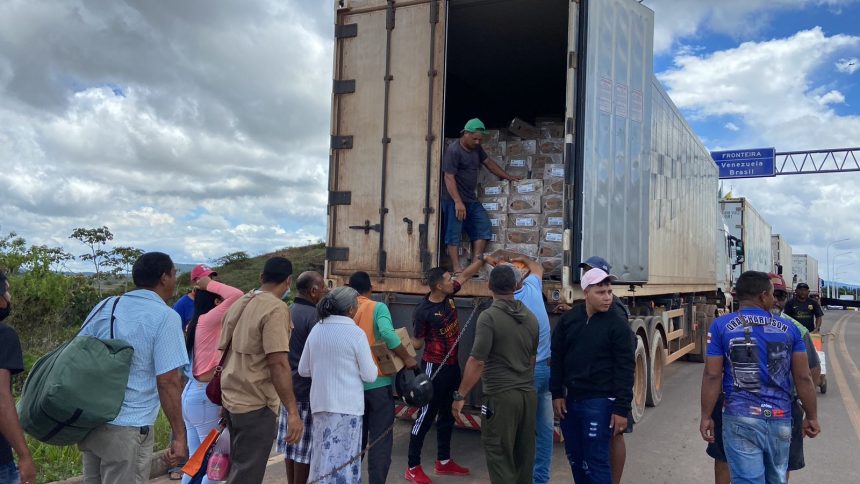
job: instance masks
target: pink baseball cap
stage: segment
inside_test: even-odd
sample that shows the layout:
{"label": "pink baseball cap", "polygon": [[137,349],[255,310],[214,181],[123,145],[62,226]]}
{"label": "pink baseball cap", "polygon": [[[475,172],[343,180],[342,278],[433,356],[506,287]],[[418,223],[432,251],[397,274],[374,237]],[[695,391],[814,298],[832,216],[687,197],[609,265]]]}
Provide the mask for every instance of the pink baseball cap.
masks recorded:
{"label": "pink baseball cap", "polygon": [[617,277],[609,274],[601,269],[597,268],[593,268],[585,273],[582,277],[580,282],[583,292],[590,286],[599,284],[608,279],[611,281],[617,280]]}
{"label": "pink baseball cap", "polygon": [[217,273],[208,266],[204,264],[199,264],[192,269],[190,278],[192,282],[204,277],[217,275]]}

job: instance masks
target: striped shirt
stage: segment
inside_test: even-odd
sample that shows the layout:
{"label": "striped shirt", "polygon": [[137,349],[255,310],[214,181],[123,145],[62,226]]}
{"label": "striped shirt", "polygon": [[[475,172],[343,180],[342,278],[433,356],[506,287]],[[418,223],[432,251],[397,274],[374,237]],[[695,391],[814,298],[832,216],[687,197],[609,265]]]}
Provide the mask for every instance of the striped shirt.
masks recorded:
{"label": "striped shirt", "polygon": [[[115,309],[114,338],[126,341],[135,349],[124,400],[119,415],[110,424],[120,426],[138,427],[154,425],[160,404],[155,377],[188,364],[188,358],[182,333],[180,316],[154,292],[146,289],[137,289],[129,292],[122,296]],[[105,339],[110,338],[110,321],[113,302],[108,302],[99,312],[100,302],[87,318],[93,318],[80,334]]]}

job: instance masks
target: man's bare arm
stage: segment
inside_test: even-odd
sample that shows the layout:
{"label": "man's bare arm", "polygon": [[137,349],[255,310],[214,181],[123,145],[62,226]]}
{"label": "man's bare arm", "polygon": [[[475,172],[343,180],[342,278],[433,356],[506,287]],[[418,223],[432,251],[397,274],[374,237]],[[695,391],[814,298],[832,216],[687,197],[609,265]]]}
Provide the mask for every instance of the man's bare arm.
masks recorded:
{"label": "man's bare arm", "polygon": [[506,180],[518,180],[519,178],[511,176],[494,161],[488,157],[482,162],[491,173],[501,179]]}
{"label": "man's bare arm", "polygon": [[11,373],[6,369],[0,369],[0,432],[4,436],[19,458],[19,465],[22,471],[24,470],[23,462],[29,469],[33,469],[33,461],[32,456],[26,444],[26,441],[19,420],[15,405],[14,397],[11,392]]}
{"label": "man's bare arm", "polygon": [[266,355],[266,363],[270,373],[273,385],[281,401],[290,413],[294,414],[298,413],[296,401],[292,383],[291,370],[289,363],[287,352],[274,352]]}
{"label": "man's bare arm", "polygon": [[463,204],[459,191],[457,185],[455,174],[445,173],[444,178],[445,185],[451,197],[455,203]]}
{"label": "man's bare arm", "polygon": [[475,257],[472,263],[463,270],[458,276],[458,280],[462,283],[470,280],[480,269],[483,265],[484,261],[482,257]]}

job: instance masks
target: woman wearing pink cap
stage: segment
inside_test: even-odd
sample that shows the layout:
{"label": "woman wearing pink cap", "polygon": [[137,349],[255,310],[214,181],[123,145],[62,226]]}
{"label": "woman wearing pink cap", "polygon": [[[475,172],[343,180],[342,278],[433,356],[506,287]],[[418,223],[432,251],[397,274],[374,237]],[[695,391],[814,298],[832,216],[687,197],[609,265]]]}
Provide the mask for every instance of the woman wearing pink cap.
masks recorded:
{"label": "woman wearing pink cap", "polygon": [[[182,406],[188,441],[189,455],[193,455],[207,434],[218,425],[221,407],[214,404],[207,398],[205,391],[207,383],[211,380],[221,357],[221,352],[218,348],[223,318],[230,306],[243,296],[243,291],[214,280],[210,276],[218,275],[210,268],[199,264],[192,270],[191,277],[196,294],[194,301],[194,315],[186,330],[186,345],[191,363],[191,373],[187,384],[183,392]],[[191,477],[184,475],[182,483],[188,483]],[[211,482],[204,478],[203,483]]]}

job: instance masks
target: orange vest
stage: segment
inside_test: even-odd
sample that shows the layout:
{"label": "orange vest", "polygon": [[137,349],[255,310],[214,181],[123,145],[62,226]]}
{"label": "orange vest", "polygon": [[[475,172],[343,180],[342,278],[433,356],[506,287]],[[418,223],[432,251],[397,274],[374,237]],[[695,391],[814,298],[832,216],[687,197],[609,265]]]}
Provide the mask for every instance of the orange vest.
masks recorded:
{"label": "orange vest", "polygon": [[[355,322],[366,335],[371,349],[376,342],[374,327],[374,317],[376,302],[363,296],[359,296],[357,300],[358,302],[358,310],[354,318]],[[382,376],[382,374],[377,361],[378,374]],[[374,354],[374,360],[376,363],[376,357]]]}

